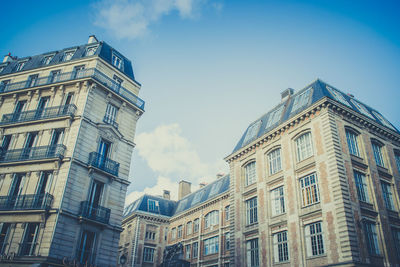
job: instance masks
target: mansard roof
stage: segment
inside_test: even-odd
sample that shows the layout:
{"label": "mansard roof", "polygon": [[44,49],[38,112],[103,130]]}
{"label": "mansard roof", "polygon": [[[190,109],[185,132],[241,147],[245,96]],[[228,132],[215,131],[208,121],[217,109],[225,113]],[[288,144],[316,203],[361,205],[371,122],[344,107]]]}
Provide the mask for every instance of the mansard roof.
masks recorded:
{"label": "mansard roof", "polygon": [[[203,203],[214,198],[219,195],[228,191],[229,189],[230,177],[227,175],[221,178],[220,178],[206,186],[186,196],[178,201],[169,200],[158,196],[148,195],[146,194],[127,206],[124,211],[123,216],[125,218],[129,216],[135,212],[137,213],[142,212],[151,214],[156,215],[160,215],[170,217],[174,216],[187,210]],[[159,209],[149,209],[149,200],[157,203]]]}
{"label": "mansard roof", "polygon": [[376,110],[356,99],[352,96],[344,93],[338,89],[318,79],[301,90],[292,95],[255,121],[250,124],[235,147],[232,153],[240,149],[260,137],[272,130],[282,123],[288,120],[309,107],[323,98],[327,97],[359,113],[364,116],[377,122],[381,125],[399,134],[399,132],[385,117]]}
{"label": "mansard roof", "polygon": [[[65,52],[74,51],[74,53],[70,61],[80,59],[85,57],[98,56],[107,62],[111,65],[116,69],[122,72],[127,76],[139,84],[135,79],[131,61],[125,57],[115,49],[103,41],[71,47],[60,50],[47,52],[39,55],[32,56],[20,58],[15,59],[9,62],[0,63],[0,67],[5,67],[0,73],[0,77],[7,74],[15,73],[18,63],[22,62],[26,62],[23,68],[19,72],[27,70],[30,70],[47,66],[58,65],[56,64],[64,63],[63,58]],[[115,54],[123,61],[121,69],[116,68],[112,63],[112,55]],[[86,56],[86,48],[96,47],[97,45],[97,49],[94,55]],[[51,61],[47,64],[44,63],[44,58],[48,56],[52,56]]]}

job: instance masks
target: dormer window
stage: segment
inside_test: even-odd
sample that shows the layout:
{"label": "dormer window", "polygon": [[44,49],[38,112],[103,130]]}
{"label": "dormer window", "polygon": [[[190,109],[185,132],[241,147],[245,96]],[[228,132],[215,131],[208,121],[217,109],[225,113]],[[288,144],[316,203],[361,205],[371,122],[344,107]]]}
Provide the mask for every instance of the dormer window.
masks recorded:
{"label": "dormer window", "polygon": [[43,65],[48,65],[51,61],[54,55],[47,55],[46,57],[45,55],[42,61]]}
{"label": "dormer window", "polygon": [[25,65],[27,61],[22,61],[24,62],[18,62],[16,69],[16,71],[21,71]]}
{"label": "dormer window", "polygon": [[394,130],[395,130],[393,126],[391,125],[389,121],[384,118],[381,114],[375,111],[372,111],[373,115],[377,118],[378,118],[379,121],[386,126]]}
{"label": "dormer window", "polygon": [[75,50],[73,51],[66,51],[64,54],[63,61],[67,61],[71,60],[75,52]]}
{"label": "dormer window", "polygon": [[334,98],[339,102],[345,105],[350,107],[350,105],[344,97],[340,92],[328,86],[326,86],[327,89]]}
{"label": "dormer window", "polygon": [[358,110],[358,111],[364,115],[368,116],[368,117],[373,119],[373,118],[369,112],[364,105],[353,99],[350,100],[353,104]]}
{"label": "dormer window", "polygon": [[119,69],[121,69],[122,65],[122,59],[118,56],[114,54],[112,56],[112,64]]}
{"label": "dormer window", "polygon": [[85,55],[87,56],[91,56],[94,55],[97,50],[98,46],[90,46],[92,47],[88,47],[87,46],[86,51]]}
{"label": "dormer window", "polygon": [[159,202],[155,200],[149,199],[148,202],[148,211],[150,212],[154,212],[158,213],[159,211]]}

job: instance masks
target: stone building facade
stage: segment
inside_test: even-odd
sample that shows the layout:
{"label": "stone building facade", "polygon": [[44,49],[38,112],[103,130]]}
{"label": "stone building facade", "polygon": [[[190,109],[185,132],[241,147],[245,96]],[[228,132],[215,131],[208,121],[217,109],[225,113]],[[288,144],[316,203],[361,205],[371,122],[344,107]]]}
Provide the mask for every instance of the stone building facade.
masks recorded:
{"label": "stone building facade", "polygon": [[1,141],[0,166],[0,255],[0,266],[73,266],[78,263],[96,266],[115,266],[126,189],[129,183],[128,176],[137,120],[144,111],[144,103],[138,96],[140,85],[134,78],[131,62],[115,49],[91,36],[86,44],[25,58],[17,58],[7,54],[0,66],[0,135]]}
{"label": "stone building facade", "polygon": [[322,81],[318,80],[294,94],[292,88],[282,92],[282,102],[272,110],[250,125],[234,150],[226,159],[230,166],[231,232],[232,254],[231,263],[236,266],[394,266],[399,264],[400,246],[399,227],[400,143],[400,133],[379,112]]}
{"label": "stone building facade", "polygon": [[[283,91],[281,102],[269,112],[250,124],[232,152],[226,159],[230,168],[230,174],[223,179],[229,180],[229,188],[223,189],[217,197],[204,197],[203,202],[194,205],[197,194],[202,195],[201,190],[189,195],[189,206],[185,206],[185,197],[176,202],[172,212],[162,223],[162,234],[167,233],[167,242],[157,248],[157,260],[147,266],[160,264],[160,253],[166,246],[179,243],[183,245],[182,257],[187,259],[192,266],[242,266],[246,267],[265,266],[399,266],[400,244],[399,189],[400,183],[400,132],[376,110],[320,80],[316,81],[295,93],[293,89]],[[143,251],[137,250],[137,263],[125,266],[142,266]],[[124,233],[130,219],[125,216]],[[196,232],[193,227],[197,218],[199,223]],[[198,253],[193,255],[193,246]],[[186,183],[178,188],[186,188]]]}

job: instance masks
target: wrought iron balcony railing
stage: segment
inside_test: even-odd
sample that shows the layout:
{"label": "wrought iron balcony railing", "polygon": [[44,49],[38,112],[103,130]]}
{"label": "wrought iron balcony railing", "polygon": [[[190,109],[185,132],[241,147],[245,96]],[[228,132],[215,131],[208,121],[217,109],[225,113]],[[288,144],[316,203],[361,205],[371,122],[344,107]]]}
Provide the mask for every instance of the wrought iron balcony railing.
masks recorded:
{"label": "wrought iron balcony railing", "polygon": [[10,124],[15,123],[33,121],[37,120],[53,118],[65,116],[74,116],[77,108],[74,104],[65,105],[61,106],[51,107],[43,109],[39,109],[28,111],[16,113],[4,114],[1,121],[0,120],[0,125]]}
{"label": "wrought iron balcony railing", "polygon": [[116,128],[118,128],[118,124],[115,120],[115,119],[109,116],[105,115],[103,119],[103,122],[107,124],[109,124],[115,127]]}
{"label": "wrought iron balcony railing", "polygon": [[43,159],[58,158],[63,159],[66,149],[65,145],[60,145],[47,146],[33,147],[29,148],[17,149],[0,152],[0,163],[11,162],[25,161],[32,160],[38,160]]}
{"label": "wrought iron balcony railing", "polygon": [[24,242],[26,243],[21,243],[20,246],[18,254],[20,256],[33,256],[34,252],[36,248],[37,243],[31,242]]}
{"label": "wrought iron balcony railing", "polygon": [[80,214],[78,214],[84,218],[86,218],[106,224],[108,224],[110,218],[110,214],[111,210],[107,208],[89,203],[88,201],[82,201],[80,205]]}
{"label": "wrought iron balcony railing", "polygon": [[95,152],[91,152],[89,155],[89,160],[88,165],[91,166],[95,167],[113,175],[118,176],[119,168],[119,163],[108,158],[103,155],[100,154]]}
{"label": "wrought iron balcony railing", "polygon": [[0,196],[0,210],[4,211],[7,210],[47,210],[51,207],[53,200],[53,196],[48,193],[43,194],[33,194],[13,196]]}
{"label": "wrought iron balcony railing", "polygon": [[77,252],[76,257],[79,263],[83,266],[95,266],[94,263],[96,256],[92,249],[88,250],[77,249]]}
{"label": "wrought iron balcony railing", "polygon": [[47,76],[34,79],[35,80],[30,79],[23,81],[14,83],[0,84],[0,93],[20,90],[32,87],[47,85],[51,84],[79,79],[84,78],[92,78],[96,80],[125,99],[139,108],[144,109],[145,102],[137,96],[122,86],[117,82],[111,79],[104,74],[98,70],[94,68],[89,68],[91,69],[86,69],[64,73],[54,74]]}

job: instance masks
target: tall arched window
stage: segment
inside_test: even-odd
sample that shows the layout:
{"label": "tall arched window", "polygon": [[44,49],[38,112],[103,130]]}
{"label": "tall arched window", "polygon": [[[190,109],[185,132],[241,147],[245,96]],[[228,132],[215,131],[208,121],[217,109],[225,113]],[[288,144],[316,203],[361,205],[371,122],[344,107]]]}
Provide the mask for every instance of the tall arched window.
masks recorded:
{"label": "tall arched window", "polygon": [[346,129],[346,137],[350,154],[360,157],[361,157],[361,154],[359,149],[358,138],[358,133],[355,132],[355,131],[348,129]]}
{"label": "tall arched window", "polygon": [[248,163],[244,168],[245,181],[245,185],[247,186],[252,184],[256,182],[256,165],[255,161]]}
{"label": "tall arched window", "polygon": [[297,162],[299,162],[303,160],[312,156],[313,154],[312,142],[311,137],[311,133],[309,132],[307,132],[298,137],[295,141],[296,145],[297,158]]}
{"label": "tall arched window", "polygon": [[276,173],[282,169],[281,158],[281,149],[279,148],[272,150],[267,156],[268,157],[269,169],[269,174],[271,174],[271,175]]}
{"label": "tall arched window", "polygon": [[219,223],[219,212],[216,210],[209,212],[205,217],[205,228],[207,228],[211,226],[216,225]]}

